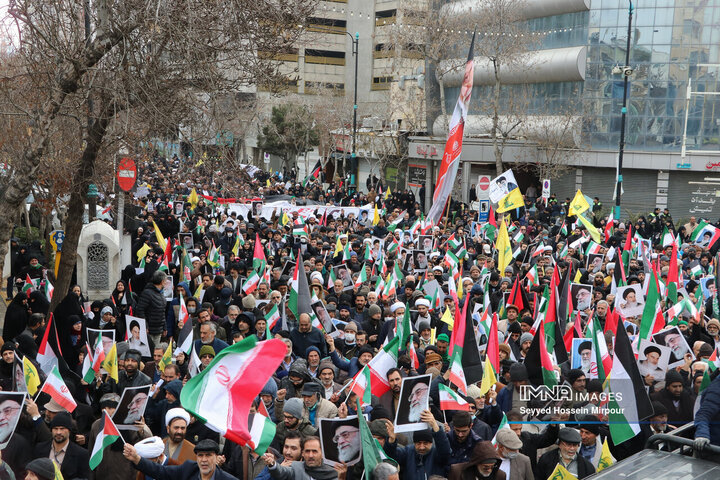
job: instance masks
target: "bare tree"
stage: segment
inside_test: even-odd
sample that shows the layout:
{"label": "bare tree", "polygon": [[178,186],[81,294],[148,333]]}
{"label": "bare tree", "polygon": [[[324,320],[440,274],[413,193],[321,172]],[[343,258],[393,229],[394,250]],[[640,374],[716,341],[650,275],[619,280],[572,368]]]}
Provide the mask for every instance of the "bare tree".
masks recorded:
{"label": "bare tree", "polygon": [[[80,147],[68,155],[71,170],[66,235],[56,288],[61,292],[68,291],[89,184],[102,180],[97,171],[112,173],[111,159],[121,146],[134,153],[137,140],[175,130],[185,122],[195,120],[209,96],[233,92],[248,84],[283,82],[276,64],[264,60],[258,52],[278,51],[293,43],[300,31],[291,26],[301,24],[314,11],[316,0],[259,0],[252,2],[236,0],[186,0],[182,2],[139,0],[84,2],[76,0],[15,0],[8,9],[14,24],[18,26],[18,41],[10,62],[1,69],[0,80],[5,87],[0,93],[0,116],[18,117],[26,127],[12,132],[19,137],[22,155],[10,164],[11,172],[0,200],[6,207],[0,211],[0,269],[3,262],[17,209],[37,182],[43,159],[52,151],[57,151],[54,141],[58,133],[70,130]],[[63,296],[59,295],[53,301],[53,307]]]}

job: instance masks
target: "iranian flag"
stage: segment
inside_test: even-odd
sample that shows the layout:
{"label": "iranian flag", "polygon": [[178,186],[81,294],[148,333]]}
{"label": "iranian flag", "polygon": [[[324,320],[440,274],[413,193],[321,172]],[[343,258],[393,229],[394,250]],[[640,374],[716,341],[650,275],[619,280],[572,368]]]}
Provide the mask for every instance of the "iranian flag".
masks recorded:
{"label": "iranian flag", "polygon": [[539,343],[541,367],[543,382],[546,386],[551,387],[558,384],[557,379],[555,375],[554,366],[551,358],[548,352],[546,344],[544,325],[544,322],[540,322],[540,325],[538,333],[539,337]]}
{"label": "iranian flag", "polygon": [[90,458],[89,463],[91,470],[95,470],[103,460],[103,454],[104,450],[117,441],[121,436],[116,426],[106,411],[103,411],[99,432],[96,438]]}
{"label": "iranian flag", "polygon": [[661,299],[655,271],[652,269],[648,289],[646,296],[646,300],[640,325],[639,335],[640,339],[649,339],[650,336],[664,328],[664,321],[660,304]]}
{"label": "iranian flag", "polygon": [[386,344],[383,348],[367,365],[371,375],[371,390],[373,395],[379,397],[391,389],[387,377],[387,372],[391,369],[397,367],[397,363],[400,337],[395,336],[391,341]]}
{"label": "iranian flag", "polygon": [[363,405],[369,405],[371,402],[371,374],[368,365],[366,365],[356,375],[350,390],[355,393]]}
{"label": "iranian flag", "polygon": [[277,304],[274,304],[270,311],[265,315],[266,323],[268,330],[272,330],[280,319],[281,318]]}
{"label": "iranian flag", "polygon": [[51,284],[49,280],[45,279],[44,282],[44,292],[48,302],[51,302],[54,290],[54,288],[52,284]]}
{"label": "iranian flag", "polygon": [[538,278],[538,276],[537,265],[533,265],[526,275],[526,277],[528,280],[530,284],[535,286],[539,285]]}
{"label": "iranian flag", "polygon": [[265,270],[267,263],[263,247],[260,241],[259,234],[256,233],[256,237],[254,245],[253,264],[253,269],[257,271]]}
{"label": "iranian flag", "polygon": [[595,254],[600,253],[601,247],[601,245],[591,240],[586,248],[585,253],[586,256],[590,254]]}
{"label": "iranian flag", "polygon": [[98,335],[93,349],[92,360],[92,370],[98,373],[100,372],[101,366],[105,359],[105,353],[103,348],[102,339],[102,335]]}
{"label": "iranian flag", "polygon": [[250,418],[250,437],[249,445],[256,454],[263,455],[267,450],[275,436],[276,432],[276,425],[266,416],[258,412]]}
{"label": "iranian flag", "polygon": [[363,283],[367,282],[367,274],[366,270],[365,265],[363,265],[357,278],[354,285],[355,288],[359,288],[361,287]]}
{"label": "iranian flag", "polygon": [[614,222],[613,211],[611,210],[610,214],[606,222],[606,225],[604,231],[604,239],[606,244],[607,244],[612,234],[612,231],[614,226]]}
{"label": "iranian flag", "polygon": [[462,349],[460,348],[454,351],[450,362],[449,377],[449,381],[453,384],[465,395],[467,395],[467,383],[461,361],[462,353]]}
{"label": "iranian flag", "polygon": [[88,353],[84,357],[82,369],[81,373],[84,381],[89,384],[95,379],[95,372],[93,369],[93,358],[91,354],[92,349],[90,348],[89,344],[86,343]]}
{"label": "iranian flag", "polygon": [[452,190],[455,185],[463,141],[464,128],[473,87],[474,63],[474,48],[475,34],[473,34],[460,92],[449,126],[449,133],[439,170],[433,197],[433,203],[427,217],[433,224],[438,224]]}
{"label": "iranian flag", "polygon": [[59,404],[69,412],[73,412],[77,405],[64,381],[63,380],[57,366],[53,366],[49,373],[45,382],[39,392],[44,392],[48,394]]}
{"label": "iranian flag", "polygon": [[285,355],[287,347],[281,340],[273,339],[258,343],[255,335],[249,337],[222,350],[204,370],[190,379],[181,391],[181,405],[193,415],[202,421],[213,430],[219,432],[228,439],[240,445],[245,445],[253,440],[248,427],[248,417],[252,403],[275,371]]}
{"label": "iranian flag", "polygon": [[250,276],[246,280],[243,285],[242,289],[244,293],[248,295],[252,293],[258,286],[260,282],[260,278],[256,271],[253,270]]}
{"label": "iranian flag", "polygon": [[336,277],[334,269],[330,268],[329,270],[327,288],[328,290],[332,288],[336,279]]}
{"label": "iranian flag", "polygon": [[674,243],[674,238],[672,233],[668,231],[667,227],[665,225],[662,238],[662,244],[663,248],[670,246]]}
{"label": "iranian flag", "polygon": [[459,410],[470,411],[470,405],[450,388],[441,383],[438,384],[439,390],[440,410]]}
{"label": "iranian flag", "polygon": [[[510,428],[509,423],[507,417],[505,413],[503,413],[503,416],[497,431],[503,430],[501,429],[505,428]],[[497,442],[496,436],[497,432],[496,433],[491,442],[493,446],[496,446]]]}

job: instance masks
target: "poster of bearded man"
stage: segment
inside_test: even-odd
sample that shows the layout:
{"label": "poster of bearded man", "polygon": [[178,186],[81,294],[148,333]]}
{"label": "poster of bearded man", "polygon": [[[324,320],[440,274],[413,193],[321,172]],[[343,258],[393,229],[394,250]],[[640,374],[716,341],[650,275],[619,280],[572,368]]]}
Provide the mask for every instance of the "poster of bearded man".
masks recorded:
{"label": "poster of bearded man", "polygon": [[400,433],[405,432],[424,430],[428,427],[425,423],[420,421],[420,417],[423,411],[429,409],[429,394],[431,375],[426,375],[404,378],[402,382],[398,407],[395,418],[395,431]]}
{"label": "poster of bearded man", "polygon": [[361,459],[362,448],[362,444],[359,433],[359,424],[357,415],[344,418],[324,418],[320,419],[319,434],[321,440],[323,456],[326,464],[333,466],[337,464],[353,465]]}

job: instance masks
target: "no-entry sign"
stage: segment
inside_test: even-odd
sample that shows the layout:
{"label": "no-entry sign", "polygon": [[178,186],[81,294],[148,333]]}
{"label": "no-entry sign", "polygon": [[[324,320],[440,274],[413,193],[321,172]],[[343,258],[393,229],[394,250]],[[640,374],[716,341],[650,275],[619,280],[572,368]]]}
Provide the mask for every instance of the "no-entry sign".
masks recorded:
{"label": "no-entry sign", "polygon": [[488,189],[489,187],[490,181],[490,177],[488,176],[480,176],[478,181],[478,185],[480,189],[480,190],[484,191]]}
{"label": "no-entry sign", "polygon": [[117,177],[118,183],[121,189],[127,192],[131,190],[136,182],[137,174],[137,170],[135,162],[131,158],[125,157],[121,159],[121,160],[118,166]]}

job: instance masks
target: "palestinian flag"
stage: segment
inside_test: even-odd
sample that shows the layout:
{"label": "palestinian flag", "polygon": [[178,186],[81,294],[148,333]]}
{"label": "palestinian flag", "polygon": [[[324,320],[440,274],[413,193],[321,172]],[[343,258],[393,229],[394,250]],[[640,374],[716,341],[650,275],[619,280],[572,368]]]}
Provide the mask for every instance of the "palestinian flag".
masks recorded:
{"label": "palestinian flag", "polygon": [[220,266],[220,251],[216,247],[213,240],[212,246],[210,250],[207,255],[207,263],[211,265],[212,267],[216,267]]}
{"label": "palestinian flag", "polygon": [[178,336],[175,354],[182,352],[189,356],[193,343],[193,330],[192,321],[189,320],[189,315],[182,296],[180,298],[179,323],[183,324]]}
{"label": "palestinian flag", "polygon": [[212,429],[220,433],[226,438],[240,445],[250,444],[253,440],[248,424],[249,413],[253,402],[283,359],[287,350],[286,346],[281,340],[275,339],[259,342],[255,336],[251,336],[222,350],[204,370],[190,379],[183,388],[181,394],[181,405],[190,413]]}
{"label": "palestinian flag", "polygon": [[399,337],[395,336],[392,340],[385,345],[382,349],[367,365],[371,375],[371,390],[373,395],[379,397],[391,389],[387,379],[387,372],[392,368],[396,368],[399,348]]}
{"label": "palestinian flag", "polygon": [[301,313],[309,313],[313,311],[310,306],[311,304],[311,298],[307,281],[303,265],[302,253],[299,253],[296,263],[291,284],[289,295],[288,307],[297,320]]}
{"label": "palestinian flag", "polygon": [[608,402],[610,435],[614,444],[618,445],[638,435],[641,431],[640,422],[654,414],[651,402],[645,389],[645,385],[639,372],[637,363],[633,349],[623,324],[619,323],[616,332],[613,364],[606,383],[607,390],[614,394]]}
{"label": "palestinian flag", "polygon": [[293,235],[295,236],[308,238],[309,234],[307,225],[305,223],[302,219],[302,217],[298,217],[293,226]]}
{"label": "palestinian flag", "polygon": [[[248,444],[256,454],[263,455],[267,450],[275,436],[276,432],[276,425],[266,416],[257,411],[249,420],[249,424],[250,440]],[[261,399],[260,403],[263,403]]]}
{"label": "palestinian flag", "polygon": [[350,390],[355,393],[363,405],[371,405],[371,372],[366,364],[356,375]]}
{"label": "palestinian flag", "polygon": [[450,388],[441,383],[438,384],[439,391],[440,409],[444,411],[451,410],[470,411],[470,405]]}
{"label": "palestinian flag", "polygon": [[312,179],[316,179],[319,177],[321,170],[322,166],[319,158],[316,163],[308,175],[303,181],[303,188],[307,187],[307,185]]}
{"label": "palestinian flag", "polygon": [[45,382],[39,392],[44,392],[46,393],[59,404],[69,412],[73,412],[77,405],[63,379],[59,371],[57,366],[53,366],[48,375]]}
{"label": "palestinian flag", "polygon": [[22,292],[26,293],[28,297],[29,296],[31,292],[35,290],[36,289],[36,285],[33,280],[29,277],[29,274],[26,274],[26,278],[22,288]]}
{"label": "palestinian flag", "polygon": [[117,441],[121,436],[116,426],[106,411],[103,411],[99,432],[97,435],[89,461],[90,470],[95,470],[103,460],[103,454],[104,450]]}
{"label": "palestinian flag", "polygon": [[277,304],[274,304],[270,311],[265,315],[266,323],[268,330],[272,330],[280,319],[281,318],[279,312]]}
{"label": "palestinian flag", "polygon": [[257,272],[253,270],[250,276],[246,280],[243,285],[242,290],[247,295],[251,294],[258,286],[260,282],[260,277]]}
{"label": "palestinian flag", "polygon": [[164,255],[162,261],[159,266],[157,270],[165,272],[167,274],[169,271],[169,266],[168,257]]}
{"label": "palestinian flag", "polygon": [[545,337],[544,322],[541,322],[537,336],[539,337],[539,343],[541,366],[543,382],[546,386],[551,387],[558,384],[553,363],[547,349]]}

